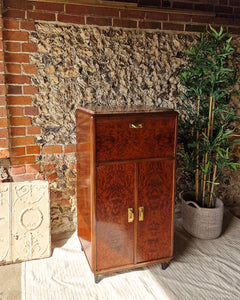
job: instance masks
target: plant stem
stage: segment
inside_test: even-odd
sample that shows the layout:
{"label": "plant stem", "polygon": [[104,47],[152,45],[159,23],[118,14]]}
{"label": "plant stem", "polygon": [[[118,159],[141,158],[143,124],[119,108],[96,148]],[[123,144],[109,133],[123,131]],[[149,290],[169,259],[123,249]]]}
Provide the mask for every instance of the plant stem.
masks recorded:
{"label": "plant stem", "polygon": [[[208,152],[205,153],[204,164],[204,170],[205,170],[203,178],[203,185],[202,200],[203,208],[204,206],[205,201],[205,196],[206,190],[205,192],[206,186],[207,174],[206,170],[208,162]],[[212,123],[212,105],[213,99],[211,95],[209,101],[210,102],[209,105],[208,123],[207,132],[207,140],[209,141],[211,125]],[[208,183],[208,193],[210,189],[210,186]]]}
{"label": "plant stem", "polygon": [[[198,202],[199,194],[199,129],[197,129],[196,134],[196,152],[197,156],[196,157],[196,164],[197,164],[196,168],[195,179],[195,194],[196,202]],[[200,98],[200,96],[198,96],[197,109],[197,117],[199,117]]]}
{"label": "plant stem", "polygon": [[[209,199],[208,207],[211,208],[212,204],[213,193],[215,180],[216,180],[217,164],[215,164],[214,169],[212,181],[211,186],[210,198]],[[219,155],[217,152],[216,157],[216,162],[218,161]],[[219,150],[219,147],[218,148]]]}
{"label": "plant stem", "polygon": [[[210,100],[209,113],[210,116],[208,125],[210,125],[210,129],[209,130],[210,132],[208,138],[212,138],[213,133],[214,117],[215,100],[210,96]],[[208,197],[209,197],[207,202],[208,202],[209,204],[211,195],[210,191],[210,187],[211,171],[211,165],[209,170],[208,177],[208,186],[207,184]],[[209,158],[211,158],[211,150],[209,153]],[[211,110],[211,114],[210,112]]]}

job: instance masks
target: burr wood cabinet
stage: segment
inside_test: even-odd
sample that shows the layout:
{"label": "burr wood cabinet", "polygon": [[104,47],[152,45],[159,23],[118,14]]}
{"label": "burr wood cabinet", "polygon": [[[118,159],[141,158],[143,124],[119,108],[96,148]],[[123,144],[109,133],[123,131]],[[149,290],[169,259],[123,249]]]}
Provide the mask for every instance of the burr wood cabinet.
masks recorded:
{"label": "burr wood cabinet", "polygon": [[91,269],[95,276],[95,281],[98,282],[98,275],[158,263],[162,263],[163,268],[171,259],[173,254],[173,227],[175,176],[177,114],[174,110],[140,106],[120,107],[104,107],[93,106],[80,108],[76,110],[77,157],[77,206],[78,236]]}

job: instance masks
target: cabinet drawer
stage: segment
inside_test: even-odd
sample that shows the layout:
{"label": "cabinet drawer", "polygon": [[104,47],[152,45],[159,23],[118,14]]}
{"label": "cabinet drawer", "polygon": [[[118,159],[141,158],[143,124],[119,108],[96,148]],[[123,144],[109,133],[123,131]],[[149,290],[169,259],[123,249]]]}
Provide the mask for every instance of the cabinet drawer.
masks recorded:
{"label": "cabinet drawer", "polygon": [[98,162],[107,161],[123,160],[147,158],[153,158],[170,156],[174,156],[175,132],[176,118],[137,119],[133,119],[123,120],[110,120],[107,122],[102,122],[100,121],[96,122],[96,157]]}

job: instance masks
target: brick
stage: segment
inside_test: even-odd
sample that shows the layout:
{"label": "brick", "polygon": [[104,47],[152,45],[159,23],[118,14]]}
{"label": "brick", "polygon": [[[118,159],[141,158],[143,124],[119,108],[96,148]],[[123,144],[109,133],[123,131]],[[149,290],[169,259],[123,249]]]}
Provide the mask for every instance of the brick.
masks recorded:
{"label": "brick", "polygon": [[78,5],[70,4],[66,4],[66,13],[72,14],[74,15],[78,14],[79,15],[89,15],[93,14],[93,8],[90,6]]}
{"label": "brick", "polygon": [[11,29],[19,29],[19,21],[10,19],[10,20],[8,19],[6,20],[4,20],[4,28]]}
{"label": "brick", "polygon": [[65,145],[64,149],[65,153],[75,153],[76,151],[76,145]]}
{"label": "brick", "polygon": [[18,147],[16,148],[12,147],[11,150],[11,155],[14,156],[22,156],[26,155],[25,151],[25,147]]}
{"label": "brick", "polygon": [[45,146],[43,149],[43,154],[49,154],[58,153],[62,153],[62,146],[58,145],[53,145],[55,146]]}
{"label": "brick", "polygon": [[[12,177],[14,182],[18,182],[27,181],[35,180],[35,174],[24,174],[20,175],[13,175]],[[12,158],[12,160],[14,163],[12,163],[18,165],[18,163],[15,163],[15,159],[13,160]],[[21,163],[19,164],[23,164],[25,163]]]}
{"label": "brick", "polygon": [[12,137],[19,136],[25,136],[26,131],[25,127],[11,127],[11,135]]}
{"label": "brick", "polygon": [[16,9],[9,9],[7,10],[3,13],[3,17],[6,18],[23,18],[21,19],[25,18],[25,12],[24,10]]}
{"label": "brick", "polygon": [[234,11],[235,16],[236,15],[240,15],[240,8],[235,8]]}
{"label": "brick", "polygon": [[173,9],[179,9],[192,10],[193,8],[193,4],[191,3],[181,2],[177,2],[173,1],[172,6]]}
{"label": "brick", "polygon": [[56,11],[64,11],[64,4],[56,3],[52,3],[40,2],[36,2],[35,5],[35,9],[38,10]]}
{"label": "brick", "polygon": [[56,179],[57,178],[57,174],[55,171],[54,173],[47,175],[47,179],[50,181],[52,181]]}
{"label": "brick", "polygon": [[4,84],[5,82],[5,78],[3,74],[0,74],[0,84]]}
{"label": "brick", "polygon": [[8,94],[16,94],[21,95],[22,93],[22,87],[20,86],[12,85],[8,85]]}
{"label": "brick", "polygon": [[6,104],[6,96],[4,95],[2,96],[0,96],[0,106],[5,106]]}
{"label": "brick", "polygon": [[0,95],[6,95],[6,86],[5,85],[1,85],[0,88]]}
{"label": "brick", "polygon": [[38,115],[39,114],[39,110],[38,107],[34,107],[30,106],[32,107],[25,107],[25,115]]}
{"label": "brick", "polygon": [[7,42],[6,41],[5,46],[6,51],[11,52],[20,52],[20,43],[14,42]]}
{"label": "brick", "polygon": [[27,1],[25,0],[4,0],[4,7],[9,8],[7,7],[19,9],[24,9],[28,8]]}
{"label": "brick", "polygon": [[202,25],[196,25],[186,24],[186,26],[185,30],[191,32],[204,32],[206,30],[206,26]]}
{"label": "brick", "polygon": [[12,116],[23,116],[23,107],[9,107],[9,115]]}
{"label": "brick", "polygon": [[130,10],[126,9],[128,10],[120,10],[120,16],[121,18],[136,19],[144,19],[145,12],[144,11],[136,10]]}
{"label": "brick", "polygon": [[187,22],[191,21],[191,15],[189,14],[180,14],[172,13],[170,14],[169,15],[169,21],[180,22]]}
{"label": "brick", "polygon": [[215,12],[217,13],[232,14],[233,12],[233,8],[228,6],[215,6]]}
{"label": "brick", "polygon": [[9,137],[8,133],[8,129],[0,129],[0,139],[4,138],[8,138]]}
{"label": "brick", "polygon": [[127,20],[117,19],[113,19],[113,26],[117,27],[130,28],[136,28],[137,26],[137,22],[132,20]]}
{"label": "brick", "polygon": [[0,62],[0,73],[4,73],[4,64]]}
{"label": "brick", "polygon": [[0,107],[0,117],[2,118],[3,117],[7,117],[7,111],[6,107]]}
{"label": "brick", "polygon": [[171,6],[171,5],[170,1],[167,0],[163,0],[162,3],[162,7],[165,8],[170,8]]}
{"label": "brick", "polygon": [[25,63],[29,63],[29,54],[17,53],[5,53],[5,61],[8,62]]}
{"label": "brick", "polygon": [[40,12],[32,11],[28,11],[27,15],[28,17],[26,18],[31,19],[38,20],[51,21],[55,21],[55,14],[53,13]]}
{"label": "brick", "polygon": [[41,133],[41,127],[37,126],[32,126],[34,127],[27,127],[27,134],[32,135],[42,134]]}
{"label": "brick", "polygon": [[8,101],[8,105],[30,105],[32,104],[32,100],[30,96],[8,96],[7,99]]}
{"label": "brick", "polygon": [[38,88],[34,86],[23,86],[23,92],[25,95],[28,94],[32,95],[38,93]]}
{"label": "brick", "polygon": [[0,148],[8,149],[9,145],[9,140],[5,138],[4,139],[0,139]]}
{"label": "brick", "polygon": [[142,23],[140,20],[139,24],[139,28],[148,29],[160,29],[162,28],[162,24],[163,23],[159,22],[143,21]]}
{"label": "brick", "polygon": [[35,52],[37,51],[37,47],[36,44],[30,43],[23,43],[22,46],[22,51],[25,52]]}
{"label": "brick", "polygon": [[35,65],[22,65],[23,69],[23,71],[27,74],[37,74],[37,66]]}
{"label": "brick", "polygon": [[94,15],[98,16],[111,17],[119,17],[119,9],[103,7],[94,7]]}
{"label": "brick", "polygon": [[10,170],[10,175],[15,175],[24,174],[26,171],[25,166],[20,166],[22,167],[11,167]]}
{"label": "brick", "polygon": [[[232,6],[235,6],[240,7],[240,1],[238,0],[230,0],[230,3],[228,3]],[[225,3],[224,2],[224,4],[225,4]]]}
{"label": "brick", "polygon": [[184,30],[184,26],[183,24],[171,23],[163,23],[163,30],[171,30],[178,31],[182,31]]}
{"label": "brick", "polygon": [[211,4],[195,4],[195,10],[205,11],[208,12],[212,12],[214,10],[214,6]]}
{"label": "brick", "polygon": [[43,165],[43,171],[46,172],[53,172],[51,171],[55,170],[56,166],[55,164],[50,164],[48,165]]}
{"label": "brick", "polygon": [[21,72],[21,65],[19,64],[6,64],[6,70],[8,73],[15,74],[20,74]]}
{"label": "brick", "polygon": [[57,18],[59,22],[70,23],[81,24],[85,24],[85,20],[83,16],[75,16],[63,14],[58,14]]}
{"label": "brick", "polygon": [[231,34],[235,34],[240,35],[240,27],[228,27],[228,32]]}
{"label": "brick", "polygon": [[6,150],[0,150],[0,158],[9,158],[10,156],[9,150],[5,149]]}
{"label": "brick", "polygon": [[14,137],[11,139],[11,143],[12,147],[16,147],[20,146],[31,145],[35,144],[35,139],[36,138],[28,136],[30,137]]}
{"label": "brick", "polygon": [[35,164],[33,165],[26,165],[26,173],[39,173],[40,169],[40,165],[39,164]]}
{"label": "brick", "polygon": [[35,23],[34,21],[22,20],[20,23],[20,28],[23,29],[31,31],[34,31],[35,29]]}
{"label": "brick", "polygon": [[212,24],[213,22],[213,17],[209,16],[195,15],[193,15],[192,18],[192,22],[199,23]]}
{"label": "brick", "polygon": [[8,119],[6,118],[0,118],[0,126],[1,128],[8,127]]}
{"label": "brick", "polygon": [[26,148],[27,154],[40,154],[40,146],[27,146]]}
{"label": "brick", "polygon": [[6,83],[11,84],[30,84],[31,79],[30,78],[29,76],[23,75],[18,75],[6,74],[5,79],[6,77]]}
{"label": "brick", "polygon": [[14,41],[28,41],[28,32],[14,31],[4,31],[3,33],[3,37],[5,41],[9,40]]}
{"label": "brick", "polygon": [[11,126],[21,126],[26,125],[24,126],[31,125],[31,118],[29,117],[10,117],[10,122]]}
{"label": "brick", "polygon": [[98,17],[100,18],[92,17],[87,17],[86,20],[86,24],[91,25],[107,26],[112,26],[112,19],[108,18],[102,18]]}
{"label": "brick", "polygon": [[[233,18],[221,17],[215,17],[214,19],[214,23],[220,25],[224,25],[222,24],[227,25],[234,25],[234,20]],[[214,27],[215,29],[215,26]]]}
{"label": "brick", "polygon": [[146,19],[153,20],[160,20],[167,21],[168,19],[168,15],[167,13],[151,12],[146,12],[145,19],[148,20]]}

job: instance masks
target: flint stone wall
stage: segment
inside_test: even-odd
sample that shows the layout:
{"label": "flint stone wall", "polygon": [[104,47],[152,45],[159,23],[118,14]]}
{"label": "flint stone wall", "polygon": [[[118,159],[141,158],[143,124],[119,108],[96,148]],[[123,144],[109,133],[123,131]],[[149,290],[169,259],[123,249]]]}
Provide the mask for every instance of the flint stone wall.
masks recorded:
{"label": "flint stone wall", "polygon": [[184,66],[185,62],[183,55],[183,50],[189,48],[194,39],[191,35],[177,34],[168,34],[160,32],[151,32],[105,28],[70,26],[61,26],[50,24],[36,24],[36,30],[31,37],[31,41],[38,44],[38,52],[32,55],[31,62],[38,65],[38,73],[31,81],[40,89],[34,100],[34,104],[39,107],[41,114],[34,118],[34,124],[42,126],[44,143],[51,144],[71,144],[76,142],[75,133],[75,109],[82,104],[95,103],[102,105],[145,104],[176,108],[177,96],[181,89],[177,76],[179,70]]}
{"label": "flint stone wall", "polygon": [[[33,125],[42,127],[42,136],[36,138],[40,145],[76,144],[75,125],[75,111],[78,106],[89,103],[104,105],[143,104],[162,106],[175,109],[181,100],[178,96],[182,88],[179,83],[178,75],[179,71],[186,63],[186,58],[183,51],[190,48],[195,41],[195,34],[187,34],[167,33],[156,31],[125,30],[121,29],[75,26],[63,26],[58,24],[42,23],[37,23],[35,32],[31,33],[30,42],[37,43],[38,51],[31,55],[31,63],[37,65],[38,73],[32,76],[32,84],[38,87],[39,92],[33,99],[34,105],[39,108],[40,114],[33,118]],[[43,164],[54,163],[58,165],[57,176],[49,181],[52,193],[52,216],[53,226],[63,229],[72,230],[76,221],[76,215],[74,207],[57,204],[57,193],[68,195],[69,193],[73,203],[76,199],[76,193],[74,185],[69,177],[70,165],[75,163],[75,154],[57,154],[53,155],[43,155],[39,158]],[[239,206],[240,200],[240,177],[231,173],[232,178],[228,184],[228,188],[224,192],[225,203],[230,206]],[[234,98],[233,103],[239,115],[240,111],[239,98]],[[236,38],[235,43],[240,54],[240,38]],[[179,180],[178,188],[183,188],[181,180]],[[235,156],[239,159],[239,149]],[[181,117],[184,117],[184,112],[181,112]],[[74,170],[71,175],[76,176]]]}

